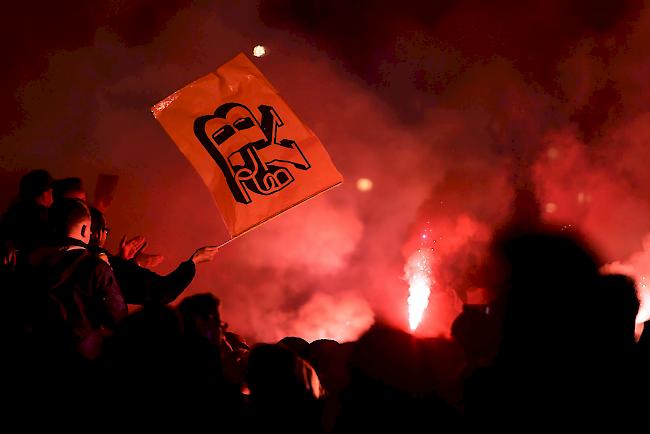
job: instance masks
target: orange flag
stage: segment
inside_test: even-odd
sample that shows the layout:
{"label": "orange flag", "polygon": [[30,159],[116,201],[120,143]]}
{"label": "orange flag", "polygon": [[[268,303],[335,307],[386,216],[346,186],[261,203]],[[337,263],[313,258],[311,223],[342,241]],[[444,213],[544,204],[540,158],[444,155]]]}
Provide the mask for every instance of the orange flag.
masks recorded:
{"label": "orange flag", "polygon": [[199,174],[211,192],[231,237],[236,237],[296,205],[341,183],[343,179],[319,139],[294,113],[264,76],[246,56],[241,53],[211,73],[179,90],[152,107],[152,113]]}

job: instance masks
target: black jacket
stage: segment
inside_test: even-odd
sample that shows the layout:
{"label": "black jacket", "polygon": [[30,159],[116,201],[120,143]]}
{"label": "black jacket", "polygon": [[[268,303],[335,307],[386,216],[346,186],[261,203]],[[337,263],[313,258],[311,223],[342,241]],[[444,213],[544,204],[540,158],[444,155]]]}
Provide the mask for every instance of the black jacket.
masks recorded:
{"label": "black jacket", "polygon": [[196,271],[194,262],[190,260],[183,262],[173,271],[166,275],[160,275],[138,265],[133,260],[125,260],[117,256],[110,256],[109,260],[121,289],[126,303],[135,305],[166,304],[173,302],[189,285],[193,280]]}
{"label": "black jacket", "polygon": [[121,291],[110,265],[95,254],[90,252],[83,243],[72,239],[66,239],[56,245],[40,247],[29,255],[23,281],[27,283],[25,290],[27,304],[35,336],[54,348],[70,349],[85,358],[92,359],[98,355],[103,338],[113,332],[119,322],[127,313],[127,307]]}

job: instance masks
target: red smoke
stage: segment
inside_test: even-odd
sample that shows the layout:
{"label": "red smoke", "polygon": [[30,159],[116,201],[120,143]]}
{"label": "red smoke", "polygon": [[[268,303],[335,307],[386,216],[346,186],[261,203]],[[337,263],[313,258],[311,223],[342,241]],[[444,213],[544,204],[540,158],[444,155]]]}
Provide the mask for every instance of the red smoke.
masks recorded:
{"label": "red smoke", "polygon": [[[224,316],[231,328],[254,340],[275,340],[284,335],[354,339],[375,317],[407,329],[406,302],[409,286],[403,278],[404,261],[413,251],[413,238],[429,220],[437,243],[436,289],[419,330],[424,334],[445,334],[459,306],[481,283],[478,273],[492,229],[508,216],[515,188],[534,185],[547,219],[581,227],[608,261],[626,261],[638,270],[645,266],[642,241],[650,231],[650,173],[647,169],[650,98],[645,90],[650,69],[650,9],[635,1],[585,1],[477,2],[469,0],[399,4],[381,1],[262,1],[259,8],[252,2],[171,3],[163,10],[148,0],[132,2],[99,2],[95,8],[49,9],[47,24],[24,26],[31,15],[23,9],[6,14],[16,36],[4,54],[8,61],[2,82],[14,103],[5,105],[0,133],[0,174],[7,186],[2,193],[6,204],[21,172],[38,166],[51,170],[55,177],[82,176],[90,193],[99,172],[121,176],[108,219],[114,235],[142,233],[148,237],[151,250],[167,257],[160,271],[167,271],[201,245],[224,242],[226,233],[208,191],[147,110],[155,102],[220,65],[239,51],[249,53],[256,44],[265,44],[271,54],[254,60],[298,115],[320,138],[347,181],[343,186],[306,203],[223,248],[214,264],[203,265],[189,293],[211,290],[224,301]],[[374,189],[362,193],[354,187],[358,177],[371,179]],[[51,27],[72,15],[79,26]]]}

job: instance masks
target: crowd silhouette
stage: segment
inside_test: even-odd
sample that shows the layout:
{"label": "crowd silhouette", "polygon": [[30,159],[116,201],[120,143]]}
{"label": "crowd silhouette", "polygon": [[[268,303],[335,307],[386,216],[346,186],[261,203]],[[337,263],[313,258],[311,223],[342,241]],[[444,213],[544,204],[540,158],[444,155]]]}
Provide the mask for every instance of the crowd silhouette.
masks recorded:
{"label": "crowd silhouette", "polygon": [[[650,326],[635,340],[635,320],[640,306],[633,278],[601,272],[601,261],[579,234],[543,224],[532,214],[516,209],[513,220],[495,233],[485,273],[490,297],[486,305],[466,305],[451,326],[451,338],[420,338],[377,322],[354,343],[323,339],[310,342],[295,336],[251,346],[222,320],[220,299],[210,292],[186,296],[173,306],[193,280],[200,264],[214,259],[216,247],[200,247],[167,276],[148,269],[158,258],[143,253],[145,237],[123,238],[114,254],[104,248],[110,231],[103,211],[88,205],[80,178],[53,179],[46,170],[33,170],[21,179],[17,198],[0,218],[0,262],[2,365],[3,423],[6,429],[17,423],[24,431],[40,424],[69,431],[136,428],[241,433],[473,432],[511,428],[520,430],[643,426],[650,353]],[[126,305],[138,305],[142,308],[130,313]]]}

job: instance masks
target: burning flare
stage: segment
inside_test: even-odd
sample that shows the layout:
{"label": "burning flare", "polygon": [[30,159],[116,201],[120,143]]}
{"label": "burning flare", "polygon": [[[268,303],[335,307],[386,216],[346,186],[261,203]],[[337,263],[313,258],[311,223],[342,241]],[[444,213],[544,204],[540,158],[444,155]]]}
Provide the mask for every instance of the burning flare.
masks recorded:
{"label": "burning flare", "polygon": [[404,266],[405,276],[409,283],[409,296],[407,300],[408,305],[409,325],[412,331],[416,330],[422,319],[425,311],[429,303],[429,298],[431,291],[431,287],[434,282],[432,275],[433,249],[423,246],[429,242],[430,236],[426,230],[421,236],[421,243],[422,247],[418,248],[409,258]]}

